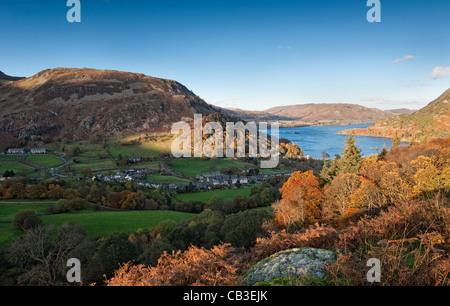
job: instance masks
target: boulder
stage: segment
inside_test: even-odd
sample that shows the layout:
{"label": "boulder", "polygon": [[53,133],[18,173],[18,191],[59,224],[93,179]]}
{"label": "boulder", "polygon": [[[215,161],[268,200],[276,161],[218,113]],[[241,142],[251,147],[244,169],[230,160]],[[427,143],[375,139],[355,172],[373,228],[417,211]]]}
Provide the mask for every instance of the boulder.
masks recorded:
{"label": "boulder", "polygon": [[313,276],[321,278],[325,275],[325,263],[331,263],[337,258],[334,252],[326,250],[313,248],[295,248],[282,251],[264,259],[259,262],[247,271],[244,276],[244,282],[248,285],[253,285],[260,282],[269,282],[275,278],[284,277],[300,278],[304,276]]}

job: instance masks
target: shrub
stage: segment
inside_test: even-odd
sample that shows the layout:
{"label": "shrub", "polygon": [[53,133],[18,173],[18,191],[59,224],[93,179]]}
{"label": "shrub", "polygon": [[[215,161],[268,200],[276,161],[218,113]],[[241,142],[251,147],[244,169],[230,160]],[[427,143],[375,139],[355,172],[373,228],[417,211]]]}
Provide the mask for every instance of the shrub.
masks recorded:
{"label": "shrub", "polygon": [[21,210],[14,215],[12,222],[12,226],[16,228],[23,229],[24,229],[24,226],[26,219],[31,218],[26,224],[26,225],[29,229],[33,224],[37,225],[38,224],[40,220],[36,221],[39,219],[34,210]]}

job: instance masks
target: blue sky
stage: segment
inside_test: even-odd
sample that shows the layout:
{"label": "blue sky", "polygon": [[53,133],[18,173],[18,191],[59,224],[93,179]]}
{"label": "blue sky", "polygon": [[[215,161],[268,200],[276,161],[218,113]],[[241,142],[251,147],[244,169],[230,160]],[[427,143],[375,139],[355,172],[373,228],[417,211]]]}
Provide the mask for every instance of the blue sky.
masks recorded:
{"label": "blue sky", "polygon": [[415,109],[421,108],[450,87],[450,17],[450,0],[381,0],[382,23],[368,23],[366,0],[344,0],[248,1],[244,0],[174,1],[157,1],[81,0],[81,23],[69,23],[66,19],[66,0],[11,0],[0,2],[0,70],[10,75],[30,76],[44,69],[59,67],[84,67],[138,72],[157,77],[173,79],[182,83],[206,101],[220,106],[256,110],[263,110],[274,106],[309,103],[354,103],[384,109],[405,107]]}

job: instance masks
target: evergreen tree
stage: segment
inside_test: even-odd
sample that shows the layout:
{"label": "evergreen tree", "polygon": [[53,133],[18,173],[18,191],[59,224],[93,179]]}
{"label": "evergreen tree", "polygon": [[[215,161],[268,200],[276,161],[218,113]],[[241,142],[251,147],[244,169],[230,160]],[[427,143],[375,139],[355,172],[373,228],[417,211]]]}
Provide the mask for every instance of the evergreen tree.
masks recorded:
{"label": "evergreen tree", "polygon": [[331,182],[339,173],[339,161],[342,157],[338,154],[336,154],[334,159],[330,162],[330,167],[328,167],[326,162],[325,162],[323,167],[320,173],[319,172],[319,177],[325,181],[326,182]]}
{"label": "evergreen tree", "polygon": [[384,144],[382,149],[380,153],[378,155],[378,161],[383,160],[386,155],[388,151],[386,145]]}
{"label": "evergreen tree", "polygon": [[401,137],[396,134],[393,140],[392,148],[398,147],[401,143]]}
{"label": "evergreen tree", "polygon": [[362,157],[360,152],[360,148],[356,144],[356,138],[352,136],[346,137],[345,146],[343,149],[343,155],[342,159],[340,163],[339,172],[342,173],[356,173],[361,166],[362,162]]}

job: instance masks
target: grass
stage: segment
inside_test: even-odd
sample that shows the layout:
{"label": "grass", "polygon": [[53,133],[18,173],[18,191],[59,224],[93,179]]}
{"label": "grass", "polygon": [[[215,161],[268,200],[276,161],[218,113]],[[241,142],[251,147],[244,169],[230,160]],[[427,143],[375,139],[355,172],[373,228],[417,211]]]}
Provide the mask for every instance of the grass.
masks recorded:
{"label": "grass", "polygon": [[179,177],[169,176],[165,176],[158,174],[150,174],[146,179],[147,181],[154,182],[164,183],[168,184],[173,183],[181,183],[179,184],[189,183],[190,181],[185,179],[177,178]]}
{"label": "grass", "polygon": [[19,159],[19,156],[17,155],[0,155],[0,161],[5,160],[15,160]]}
{"label": "grass", "polygon": [[0,175],[3,175],[6,171],[10,171],[12,170],[16,176],[25,176],[35,171],[35,170],[18,162],[0,162]]}
{"label": "grass", "polygon": [[103,170],[110,169],[115,169],[119,167],[117,165],[113,160],[109,159],[105,159],[103,160],[98,160],[90,161],[75,163],[71,163],[69,167],[71,172],[72,171],[78,172],[84,169],[90,168],[93,171]]}
{"label": "grass", "polygon": [[250,196],[251,190],[255,185],[250,185],[250,186],[237,189],[233,189],[215,190],[201,192],[180,194],[175,197],[186,201],[195,200],[203,202],[208,202],[214,195],[219,199],[235,198],[236,195],[246,196]]}
{"label": "grass", "polygon": [[13,200],[8,201],[0,201],[0,221],[11,221],[16,213],[21,210],[34,210],[38,214],[47,213],[47,207],[51,204],[56,202],[54,201],[43,201]]}
{"label": "grass", "polygon": [[56,157],[51,155],[28,155],[26,160],[31,163],[46,168],[55,168],[63,164],[63,162]]}
{"label": "grass", "polygon": [[[164,220],[173,220],[178,222],[186,218],[192,218],[196,214],[170,211],[102,211],[87,210],[85,211],[52,215],[39,216],[44,225],[55,225],[60,226],[66,223],[75,222],[79,223],[89,236],[105,236],[117,232],[124,232],[131,233],[141,229],[150,229],[154,227]],[[0,223],[0,247],[10,243],[23,234],[23,231],[12,227],[11,223]],[[6,205],[3,209],[2,217],[7,219],[13,216],[16,210]],[[44,209],[44,204],[35,206],[31,206],[31,204],[24,204],[20,209],[36,209],[38,213]]]}
{"label": "grass", "polygon": [[187,177],[195,177],[196,175],[200,175],[204,173],[220,171],[226,168],[236,167],[238,169],[242,170],[246,170],[250,168],[255,168],[256,166],[242,161],[231,159],[224,158],[218,159],[214,159],[206,160],[208,159],[191,158],[188,160],[181,158],[179,159],[174,159],[170,168],[175,171]]}
{"label": "grass", "polygon": [[171,145],[173,137],[171,134],[165,133],[154,133],[149,136],[143,135],[136,135],[120,138],[113,138],[109,139],[106,148],[114,158],[118,158],[119,155],[126,158],[135,156],[144,157],[156,157],[160,155],[160,153],[169,153],[171,150]]}
{"label": "grass", "polygon": [[132,233],[139,229],[149,229],[154,227],[164,220],[173,220],[177,222],[183,219],[195,216],[194,214],[170,211],[105,211],[101,212],[89,211],[84,211],[80,212],[68,213],[63,214],[42,216],[41,218],[45,226],[51,224],[60,225],[71,222],[76,222],[80,224],[89,236],[103,236],[117,232],[125,232]]}
{"label": "grass", "polygon": [[0,247],[13,242],[15,239],[22,235],[23,231],[12,227],[11,223],[0,223]]}

